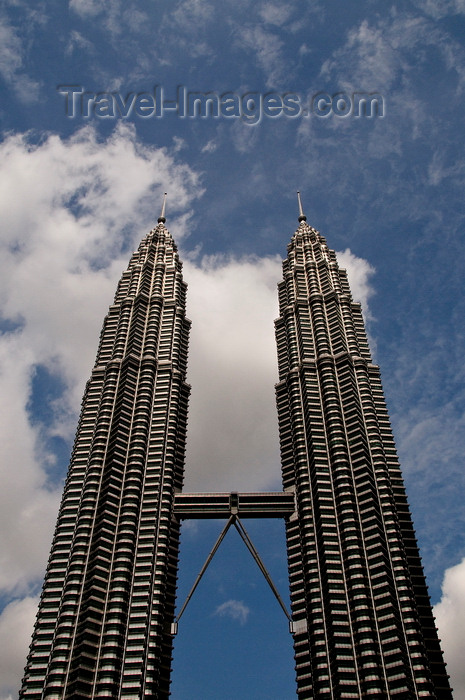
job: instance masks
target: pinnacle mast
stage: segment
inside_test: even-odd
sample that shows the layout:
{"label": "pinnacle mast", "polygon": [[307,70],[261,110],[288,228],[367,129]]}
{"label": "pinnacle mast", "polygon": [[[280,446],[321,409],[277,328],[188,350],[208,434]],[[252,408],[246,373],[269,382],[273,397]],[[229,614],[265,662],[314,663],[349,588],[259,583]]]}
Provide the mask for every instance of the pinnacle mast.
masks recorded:
{"label": "pinnacle mast", "polygon": [[167,193],[165,192],[164,194],[161,212],[160,216],[158,219],[158,223],[163,223],[163,225],[166,221],[165,215],[166,203]]}
{"label": "pinnacle mast", "polygon": [[299,215],[298,220],[299,222],[306,221],[307,219],[306,215],[304,214],[301,200],[300,191],[297,191],[298,204],[299,208]]}

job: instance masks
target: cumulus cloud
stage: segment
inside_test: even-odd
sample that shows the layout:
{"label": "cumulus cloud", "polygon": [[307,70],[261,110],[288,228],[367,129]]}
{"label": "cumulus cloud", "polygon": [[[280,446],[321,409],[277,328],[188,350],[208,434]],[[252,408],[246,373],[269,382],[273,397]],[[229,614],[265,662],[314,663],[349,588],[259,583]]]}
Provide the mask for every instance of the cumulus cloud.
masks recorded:
{"label": "cumulus cloud", "polygon": [[228,617],[233,620],[239,622],[242,626],[246,623],[251,610],[241,601],[231,599],[220,605],[215,609],[214,615],[222,617]]}
{"label": "cumulus cloud", "polygon": [[[101,321],[113,297],[116,283],[140,237],[153,225],[164,188],[177,194],[176,199],[185,208],[200,191],[195,173],[175,160],[167,150],[139,146],[133,129],[121,125],[108,139],[99,142],[92,128],[85,128],[67,141],[53,135],[35,145],[26,135],[11,135],[0,144],[0,209],[3,226],[0,235],[0,330],[0,446],[0,591],[7,596],[24,596],[33,590],[43,575],[62,488],[49,474],[55,457],[49,446],[50,438],[58,435],[69,440],[74,432],[80,398],[94,360]],[[0,619],[0,638],[8,636],[13,614],[17,616],[17,642],[9,648],[17,663],[9,659],[4,692],[20,680],[32,624],[30,597],[10,603]],[[61,386],[60,395],[48,406],[46,396],[40,396],[40,414],[47,413],[47,419],[31,413],[34,376],[40,367]],[[174,219],[179,239],[186,232],[187,218]]]}
{"label": "cumulus cloud", "polygon": [[[5,591],[26,590],[28,582],[43,571],[61,486],[49,482],[47,472],[49,461],[46,445],[50,435],[72,436],[83,385],[92,365],[102,318],[113,296],[117,278],[127,263],[129,244],[123,236],[134,234],[134,211],[139,211],[140,223],[153,217],[153,196],[160,203],[162,187],[176,191],[186,203],[196,190],[196,178],[190,169],[177,165],[167,151],[138,147],[132,129],[120,128],[105,142],[99,144],[92,129],[85,129],[66,142],[53,135],[38,145],[32,145],[24,135],[9,136],[0,146],[0,209],[3,223],[0,241],[1,276],[0,283],[0,318],[14,330],[0,335],[0,437],[2,490],[0,496],[0,588]],[[63,383],[64,389],[58,405],[48,407],[55,416],[51,424],[44,426],[29,414],[33,378],[36,367],[43,367],[51,376]]]}
{"label": "cumulus cloud", "polygon": [[465,642],[465,558],[460,564],[448,569],[445,573],[442,589],[442,600],[433,608],[441,640],[449,675],[456,700],[465,699],[465,667],[463,661]]}
{"label": "cumulus cloud", "polygon": [[[280,487],[280,465],[274,388],[277,378],[274,320],[278,316],[277,283],[282,278],[281,257],[234,259],[216,256],[203,258],[199,265],[185,264],[185,276],[189,284],[188,313],[192,321],[188,379],[192,386],[190,405],[186,473],[186,490],[253,490]],[[367,261],[357,257],[348,249],[338,255],[340,265],[347,269],[354,299],[362,303],[365,314],[369,317],[368,301],[373,290],[369,280],[374,271]]]}
{"label": "cumulus cloud", "polygon": [[36,576],[43,572],[50,541],[51,528],[57,508],[60,488],[47,485],[46,473],[43,464],[45,460],[41,447],[37,427],[31,425],[27,411],[27,403],[30,393],[32,370],[37,360],[33,348],[29,347],[23,333],[15,333],[0,339],[0,390],[2,398],[0,402],[0,446],[1,458],[0,475],[2,486],[0,497],[0,590],[26,592],[31,575]]}
{"label": "cumulus cloud", "polygon": [[[11,651],[17,662],[8,662],[19,684],[32,625],[32,599],[45,566],[62,487],[50,473],[57,458],[50,439],[58,436],[69,441],[74,431],[81,394],[95,357],[99,330],[120,275],[139,240],[153,224],[164,189],[174,193],[184,214],[170,217],[170,229],[177,240],[185,241],[189,226],[189,207],[201,191],[197,175],[177,159],[176,150],[140,146],[132,128],[121,124],[107,140],[99,141],[92,129],[87,127],[66,141],[52,134],[37,144],[21,133],[7,138],[0,145],[0,261],[3,272],[0,282],[0,525],[0,590],[13,601],[0,619],[0,636],[7,634],[13,613],[18,613],[18,638]],[[274,394],[276,368],[273,321],[277,314],[276,285],[281,276],[281,260],[276,257],[238,259],[212,256],[185,263],[185,278],[189,283],[188,314],[193,320],[188,379],[193,385],[189,425],[186,489],[254,489],[279,488],[278,438]],[[58,397],[34,396],[34,378],[40,369],[59,385]],[[344,265],[354,268],[353,283],[362,278],[361,290],[366,294],[366,268],[356,257],[344,252]],[[8,674],[4,693],[15,683]],[[30,407],[39,402],[39,414]],[[223,614],[233,614],[231,605]]]}
{"label": "cumulus cloud", "polygon": [[189,284],[188,315],[193,319],[188,379],[192,386],[189,417],[188,446],[186,470],[186,488],[190,490],[243,490],[269,487],[279,479],[279,462],[274,391],[274,384],[277,380],[273,321],[277,314],[277,299],[276,286],[281,274],[281,261],[279,257],[236,260],[219,257],[209,257],[202,260],[199,266],[190,263],[185,266],[185,276]]}
{"label": "cumulus cloud", "polygon": [[375,291],[371,283],[371,279],[375,271],[374,267],[366,260],[358,257],[352,253],[350,249],[345,250],[337,253],[337,257],[340,267],[347,270],[353,300],[361,303],[363,312],[366,320],[371,318],[369,306],[369,299]]}
{"label": "cumulus cloud", "polygon": [[30,637],[38,606],[38,597],[27,597],[21,600],[14,600],[5,607],[0,617],[0,647],[2,651],[0,658],[0,700],[9,700],[16,696],[18,683],[23,674],[26,658],[27,649],[30,642]]}

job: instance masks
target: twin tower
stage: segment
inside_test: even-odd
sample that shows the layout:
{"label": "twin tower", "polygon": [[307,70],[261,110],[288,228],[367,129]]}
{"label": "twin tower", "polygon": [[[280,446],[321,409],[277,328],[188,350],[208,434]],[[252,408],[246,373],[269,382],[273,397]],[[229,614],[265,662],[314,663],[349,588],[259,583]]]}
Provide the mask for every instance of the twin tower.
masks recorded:
{"label": "twin tower", "polygon": [[123,274],[102,329],[96,361],[86,389],[20,697],[32,700],[82,700],[94,697],[116,700],[166,699],[169,695],[180,526],[182,518],[225,517],[226,528],[234,524],[253,550],[241,520],[250,517],[285,517],[291,602],[290,628],[294,641],[297,697],[302,700],[452,698],[438,639],[385,404],[378,367],[372,363],[359,304],[352,300],[347,277],[320,233],[308,224],[300,206],[299,225],[291,240],[278,289],[280,313],[275,325],[279,368],[276,390],[282,465],[283,491],[274,493],[194,494],[182,493],[189,390],[186,378],[190,322],[185,315],[186,287],[176,246],[166,227],[164,208],[156,226],[142,241]]}

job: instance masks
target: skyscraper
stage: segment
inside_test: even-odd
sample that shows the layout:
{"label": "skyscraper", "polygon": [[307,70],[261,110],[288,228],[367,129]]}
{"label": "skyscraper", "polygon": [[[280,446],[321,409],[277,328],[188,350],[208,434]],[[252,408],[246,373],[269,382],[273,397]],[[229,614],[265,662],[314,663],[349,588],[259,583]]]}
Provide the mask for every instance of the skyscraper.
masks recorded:
{"label": "skyscraper", "polygon": [[283,265],[284,279],[279,285],[280,315],[276,323],[279,381],[276,387],[284,490],[276,493],[184,494],[182,490],[189,387],[186,383],[189,322],[185,316],[186,290],[177,249],[165,225],[164,206],[156,228],[145,237],[124,272],[103,327],[95,366],[88,381],[20,698],[39,700],[168,698],[169,691],[180,519],[185,518],[226,517],[226,529],[234,524],[266,574],[240,519],[250,517],[285,517],[298,695],[301,699],[384,698],[451,698],[382,392],[378,368],[372,363],[359,304],[352,301],[346,275],[322,236],[306,223],[299,197],[300,222]]}
{"label": "skyscraper", "polygon": [[176,246],[165,226],[163,211],[157,226],[142,241],[122,277],[103,326],[96,362],[86,387],[77,434],[49,560],[21,696],[25,698],[72,699],[95,697],[119,698],[168,697],[172,640],[169,627],[174,614],[179,524],[172,516],[174,493],[182,487],[189,388],[186,381],[189,322],[185,317],[185,287]]}
{"label": "skyscraper", "polygon": [[444,698],[451,697],[382,390],[379,369],[372,362],[359,303],[352,301],[347,277],[321,235],[307,223],[299,198],[300,224],[291,241],[283,266],[284,278],[279,285],[280,316],[276,323],[279,371],[279,382],[276,386],[284,489],[294,491],[297,511],[287,521],[287,542],[298,690],[299,698],[359,698],[363,697]]}

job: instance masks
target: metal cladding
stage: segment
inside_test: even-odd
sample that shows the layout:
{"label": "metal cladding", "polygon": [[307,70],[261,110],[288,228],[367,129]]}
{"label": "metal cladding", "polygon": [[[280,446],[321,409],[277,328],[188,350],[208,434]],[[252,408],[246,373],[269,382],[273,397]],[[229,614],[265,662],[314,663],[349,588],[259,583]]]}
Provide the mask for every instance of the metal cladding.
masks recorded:
{"label": "metal cladding", "polygon": [[189,387],[185,382],[190,321],[185,318],[186,285],[183,281],[176,246],[162,221],[142,242],[124,272],[102,330],[96,363],[86,388],[75,443],[48,566],[20,698],[56,700],[100,697],[128,699],[145,697],[168,698],[172,640],[169,630],[174,614],[178,550],[179,520],[172,518],[174,493],[182,487]]}
{"label": "metal cladding", "polygon": [[300,699],[379,698],[452,698],[441,653],[383,395],[378,367],[372,363],[359,304],[352,302],[346,272],[339,269],[334,251],[328,249],[324,238],[301,217],[283,265],[284,279],[279,285],[280,318],[275,322],[280,379],[276,387],[284,490],[295,491],[297,512],[287,520],[287,542],[298,693]]}
{"label": "metal cladding", "polygon": [[[279,290],[280,316],[276,322],[279,374],[276,390],[282,460],[283,492],[182,494],[189,387],[186,382],[189,323],[185,316],[186,287],[176,247],[165,225],[165,199],[157,227],[144,238],[124,272],[102,330],[96,363],[87,385],[20,697],[24,700],[81,700],[92,698],[165,700],[169,697],[172,639],[183,611],[228,528],[234,525],[252,554],[286,614],[294,641],[298,698],[305,700],[452,698],[438,639],[383,395],[378,367],[372,363],[359,304],[352,302],[347,277],[321,235],[307,223],[299,196],[299,226],[289,246]],[[174,617],[180,522],[183,518],[227,518],[226,525],[175,621]],[[292,618],[287,611],[241,521],[246,517],[283,517],[286,523]]]}

